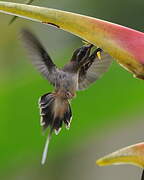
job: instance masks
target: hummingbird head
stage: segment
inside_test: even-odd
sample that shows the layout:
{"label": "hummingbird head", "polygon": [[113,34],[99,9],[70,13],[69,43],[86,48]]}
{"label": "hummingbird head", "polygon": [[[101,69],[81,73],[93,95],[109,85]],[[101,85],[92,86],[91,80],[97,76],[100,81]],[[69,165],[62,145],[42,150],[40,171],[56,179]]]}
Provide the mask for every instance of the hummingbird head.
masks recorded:
{"label": "hummingbird head", "polygon": [[90,45],[85,45],[75,50],[72,57],[71,61],[74,61],[80,64],[83,64],[88,57],[89,57],[90,53],[90,51],[93,46],[92,44],[88,44]]}

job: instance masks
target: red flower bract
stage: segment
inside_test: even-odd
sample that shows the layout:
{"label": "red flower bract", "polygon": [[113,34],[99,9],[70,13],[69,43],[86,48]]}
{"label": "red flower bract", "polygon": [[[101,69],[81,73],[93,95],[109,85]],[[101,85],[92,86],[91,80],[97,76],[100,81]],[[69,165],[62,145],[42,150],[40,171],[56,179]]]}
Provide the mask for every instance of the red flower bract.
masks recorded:
{"label": "red flower bract", "polygon": [[122,26],[112,23],[98,19],[69,12],[62,11],[54,9],[47,8],[35,6],[21,4],[8,2],[0,2],[0,12],[8,14],[14,15],[47,24],[50,24],[69,32],[74,34],[91,43],[101,48],[106,52],[110,54],[116,61],[126,69],[134,74],[138,78],[144,79],[144,49],[143,51],[144,45],[144,33]]}

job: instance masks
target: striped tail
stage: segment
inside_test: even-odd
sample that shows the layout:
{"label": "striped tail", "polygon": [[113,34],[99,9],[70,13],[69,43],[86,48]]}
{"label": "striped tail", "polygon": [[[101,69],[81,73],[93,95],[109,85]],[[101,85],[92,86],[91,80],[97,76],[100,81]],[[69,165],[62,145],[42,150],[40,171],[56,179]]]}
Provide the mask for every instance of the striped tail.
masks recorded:
{"label": "striped tail", "polygon": [[[46,160],[47,155],[48,147],[53,131],[55,131],[56,136],[60,131],[64,122],[65,126],[66,124],[66,128],[69,128],[70,126],[72,115],[72,113],[70,105],[68,101],[69,100],[63,100],[63,102],[62,103],[58,103],[58,97],[53,93],[47,93],[40,98],[39,103],[41,119],[41,125],[43,129],[44,130],[50,127],[50,131],[48,135],[44,150],[42,160],[42,162],[40,163],[44,164]],[[57,110],[55,109],[56,104],[59,104],[57,108]],[[55,112],[58,111],[59,113]]]}

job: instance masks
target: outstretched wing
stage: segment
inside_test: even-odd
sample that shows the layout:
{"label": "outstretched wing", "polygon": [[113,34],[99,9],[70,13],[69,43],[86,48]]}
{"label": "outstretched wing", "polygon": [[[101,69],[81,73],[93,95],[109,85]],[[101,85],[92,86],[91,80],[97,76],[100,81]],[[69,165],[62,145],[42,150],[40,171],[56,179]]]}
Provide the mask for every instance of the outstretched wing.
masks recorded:
{"label": "outstretched wing", "polygon": [[58,72],[58,70],[56,66],[52,61],[52,60],[40,42],[36,37],[36,36],[29,31],[30,30],[23,29],[21,32],[21,38],[25,47],[27,50],[31,60],[32,60],[32,62],[37,69],[51,84],[55,85],[55,79]]}
{"label": "outstretched wing", "polygon": [[[79,73],[78,84],[78,90],[82,90],[86,89],[89,85],[93,83],[97,80],[108,70],[110,66],[112,61],[112,57],[111,56],[100,49],[100,50],[97,49],[96,51],[92,53],[92,54],[89,58],[88,62],[83,66],[81,68]],[[97,53],[99,51],[101,51],[101,59],[98,58]]]}

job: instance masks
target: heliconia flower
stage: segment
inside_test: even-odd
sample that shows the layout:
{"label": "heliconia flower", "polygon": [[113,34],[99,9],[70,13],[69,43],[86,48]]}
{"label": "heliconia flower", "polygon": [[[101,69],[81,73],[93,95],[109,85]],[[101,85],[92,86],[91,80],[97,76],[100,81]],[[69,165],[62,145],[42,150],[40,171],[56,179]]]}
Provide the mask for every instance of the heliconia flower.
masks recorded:
{"label": "heliconia flower", "polygon": [[0,12],[13,15],[40,22],[45,24],[49,24],[53,25],[58,28],[65,30],[78,36],[92,44],[96,45],[112,56],[116,61],[126,69],[134,74],[138,78],[144,79],[144,33],[122,26],[112,23],[98,19],[82,15],[64,11],[53,9],[35,6],[8,2],[4,2],[0,1]]}
{"label": "heliconia flower", "polygon": [[108,155],[96,161],[96,162],[99,166],[103,166],[119,164],[130,164],[138,166],[142,168],[144,168],[144,142],[130,146],[127,147],[119,150]]}
{"label": "heliconia flower", "polygon": [[[16,16],[12,17],[12,18],[9,23],[10,26],[17,18],[17,16]],[[29,0],[25,3],[29,5],[33,3],[32,2],[35,0]]]}

